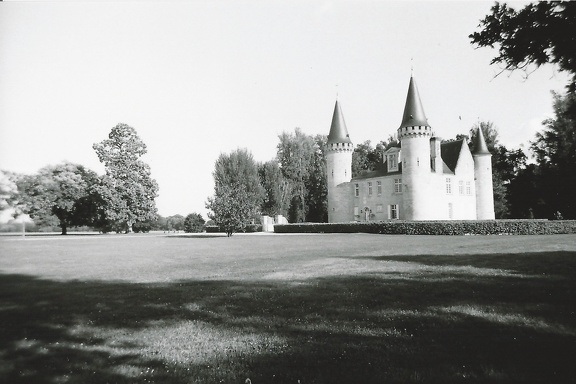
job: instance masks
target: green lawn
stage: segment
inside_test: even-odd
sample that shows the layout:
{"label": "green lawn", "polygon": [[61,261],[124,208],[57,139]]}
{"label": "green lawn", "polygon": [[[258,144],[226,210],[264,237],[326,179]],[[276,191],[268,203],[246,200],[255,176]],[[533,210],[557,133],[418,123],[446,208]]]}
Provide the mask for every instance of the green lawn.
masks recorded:
{"label": "green lawn", "polygon": [[564,383],[576,381],[576,235],[530,236],[392,236],[359,234],[337,235],[257,235],[207,236],[124,235],[0,237],[0,383],[244,383],[248,377],[252,383],[526,383]]}

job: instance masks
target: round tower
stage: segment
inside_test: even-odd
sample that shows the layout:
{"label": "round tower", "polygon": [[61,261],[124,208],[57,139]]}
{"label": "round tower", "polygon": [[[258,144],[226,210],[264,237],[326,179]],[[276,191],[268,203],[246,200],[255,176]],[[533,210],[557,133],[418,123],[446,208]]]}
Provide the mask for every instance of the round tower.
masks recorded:
{"label": "round tower", "polygon": [[397,131],[399,140],[401,144],[401,155],[403,194],[403,201],[402,208],[399,214],[400,218],[406,220],[426,220],[433,219],[434,206],[439,202],[433,202],[431,190],[434,186],[432,179],[430,140],[434,134],[429,124],[424,112],[417,87],[413,77],[411,76],[402,122]]}
{"label": "round tower", "polygon": [[474,164],[475,185],[476,193],[476,212],[477,220],[491,220],[495,219],[493,192],[492,174],[491,155],[487,147],[481,127],[479,126],[475,139],[473,156]]}
{"label": "round tower", "polygon": [[338,101],[336,101],[329,135],[327,141],[326,159],[327,163],[327,182],[328,204],[328,221],[332,222],[347,221],[351,219],[346,211],[350,197],[347,191],[338,191],[336,186],[351,181],[353,144],[349,137],[346,125]]}

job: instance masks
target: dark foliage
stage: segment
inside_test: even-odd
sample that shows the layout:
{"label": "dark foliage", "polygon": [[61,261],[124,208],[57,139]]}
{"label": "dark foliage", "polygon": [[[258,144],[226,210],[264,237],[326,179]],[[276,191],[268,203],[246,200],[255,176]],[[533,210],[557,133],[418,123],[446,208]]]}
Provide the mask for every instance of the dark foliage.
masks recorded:
{"label": "dark foliage", "polygon": [[497,220],[481,221],[472,220],[468,221],[395,221],[373,222],[343,223],[311,223],[275,225],[274,229],[275,233],[363,233],[386,234],[422,235],[498,235],[502,234],[513,235],[536,235],[576,233],[576,221],[518,220]]}
{"label": "dark foliage", "polygon": [[548,63],[556,64],[559,69],[573,75],[568,87],[570,92],[576,92],[576,26],[576,3],[568,1],[557,1],[549,2],[543,1],[535,3],[530,3],[520,10],[516,10],[504,3],[496,3],[491,9],[492,13],[488,15],[481,21],[479,26],[481,30],[473,33],[469,36],[473,44],[479,47],[498,47],[498,55],[492,60],[490,64],[504,64],[504,70],[514,70],[519,69],[528,72],[530,65],[539,66]]}
{"label": "dark foliage", "polygon": [[199,214],[197,213],[192,213],[188,215],[187,215],[184,221],[184,231],[187,233],[198,233],[203,231],[204,229],[205,221],[203,217]]}

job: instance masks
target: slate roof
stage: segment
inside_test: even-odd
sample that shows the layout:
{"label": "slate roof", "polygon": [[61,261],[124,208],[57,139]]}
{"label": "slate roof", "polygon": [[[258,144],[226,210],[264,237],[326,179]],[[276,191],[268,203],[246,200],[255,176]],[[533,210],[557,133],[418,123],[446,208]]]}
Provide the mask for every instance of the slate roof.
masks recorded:
{"label": "slate roof", "polygon": [[332,121],[330,131],[328,137],[327,144],[337,143],[352,143],[350,139],[344,119],[340,106],[338,101],[336,101]]}
{"label": "slate roof", "polygon": [[[443,173],[448,174],[454,174],[458,162],[462,147],[462,145],[467,145],[465,140],[457,140],[444,143],[441,144],[441,157],[443,161]],[[398,167],[398,171],[389,172],[386,163],[379,163],[373,171],[365,171],[351,180],[362,180],[380,177],[402,174],[402,162],[399,162]]]}
{"label": "slate roof", "polygon": [[426,126],[430,127],[421,102],[417,86],[413,77],[411,76],[402,121],[399,128],[417,126]]}
{"label": "slate roof", "polygon": [[479,155],[486,154],[490,154],[490,153],[487,147],[483,133],[481,128],[479,127],[477,132],[479,133],[474,137],[474,142],[473,144],[474,150],[473,154]]}
{"label": "slate roof", "polygon": [[400,175],[402,172],[402,164],[400,161],[398,164],[398,171],[389,172],[387,167],[387,163],[378,163],[375,170],[371,171],[365,171],[360,174],[352,179],[352,181],[357,180],[361,180],[380,177],[394,175]]}
{"label": "slate roof", "polygon": [[[454,173],[459,157],[462,147],[462,145],[466,145],[465,140],[457,140],[448,142],[441,144],[441,156],[443,161],[451,173]],[[446,169],[444,169],[444,173],[448,173]]]}

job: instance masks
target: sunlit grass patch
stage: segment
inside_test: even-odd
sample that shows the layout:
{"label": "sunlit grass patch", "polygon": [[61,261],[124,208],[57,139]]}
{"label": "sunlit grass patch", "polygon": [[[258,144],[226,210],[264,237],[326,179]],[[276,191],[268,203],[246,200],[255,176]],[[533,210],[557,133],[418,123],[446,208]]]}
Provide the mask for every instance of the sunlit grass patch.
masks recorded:
{"label": "sunlit grass patch", "polygon": [[541,318],[532,317],[513,311],[510,307],[507,311],[502,308],[498,308],[487,306],[458,305],[444,308],[437,308],[436,310],[443,313],[459,315],[470,316],[492,322],[519,327],[524,327],[531,328],[538,331],[545,332],[556,333],[561,335],[576,336],[576,329],[572,329],[560,324],[549,323]]}

